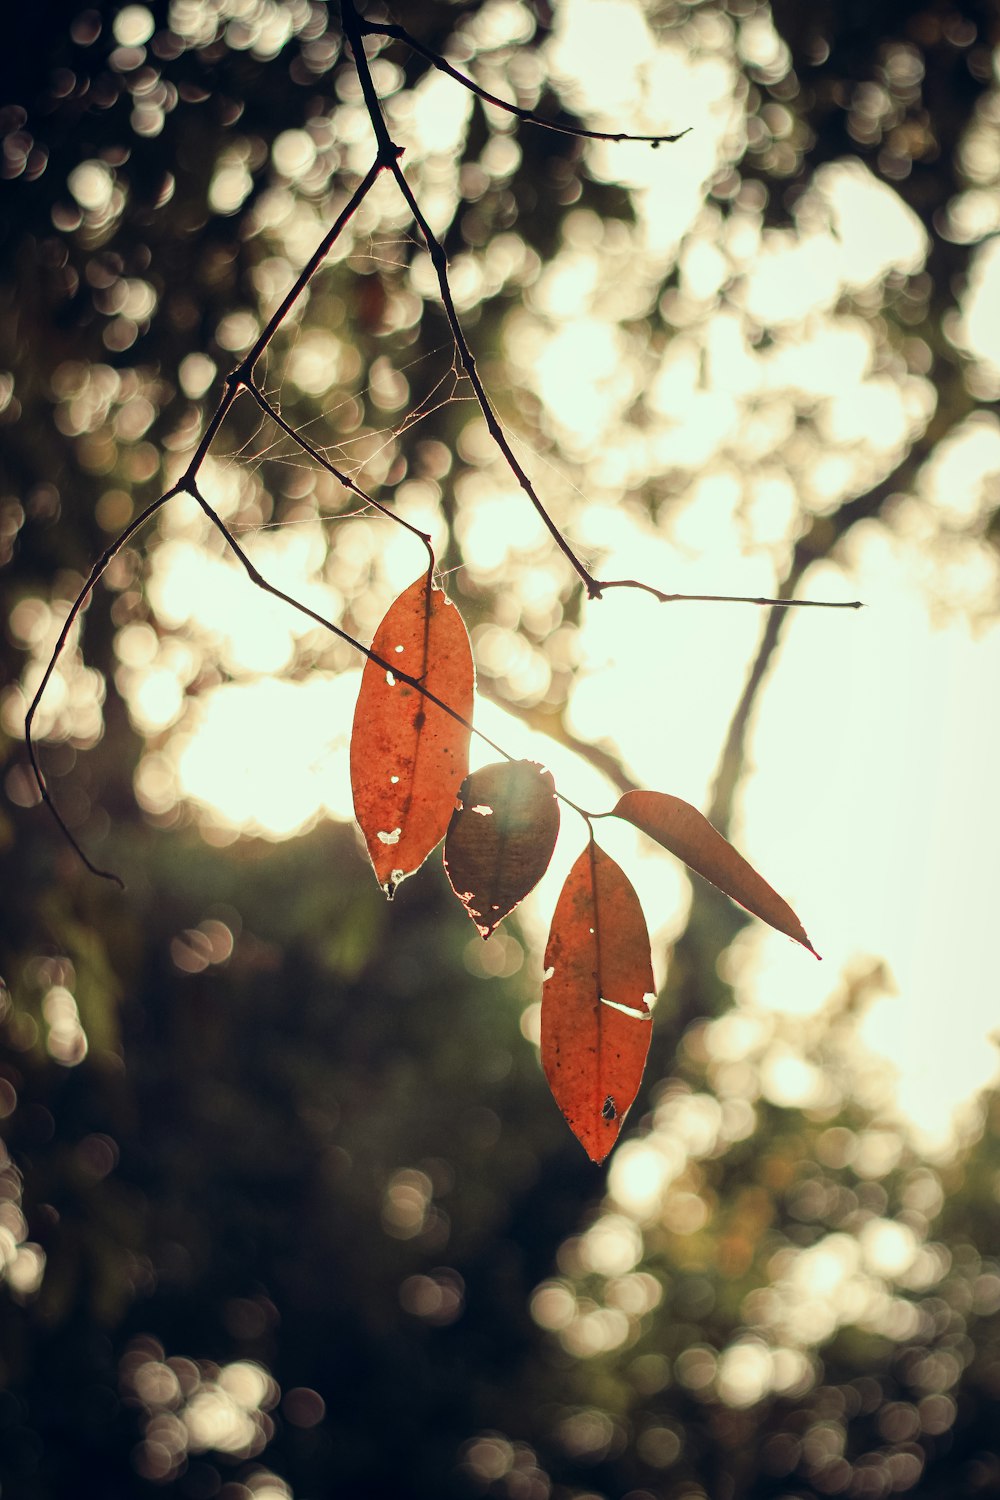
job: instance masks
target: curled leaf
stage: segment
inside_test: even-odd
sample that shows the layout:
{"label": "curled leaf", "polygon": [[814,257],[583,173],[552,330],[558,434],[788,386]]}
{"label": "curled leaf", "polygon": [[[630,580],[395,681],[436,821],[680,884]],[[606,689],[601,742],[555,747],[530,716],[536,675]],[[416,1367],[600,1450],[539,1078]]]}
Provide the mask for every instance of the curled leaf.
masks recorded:
{"label": "curled leaf", "polygon": [[654,990],[648,932],[636,893],[617,863],[591,842],[574,864],[557,902],[545,955],[546,976],[541,1007],[541,1055],[546,1078],[563,1115],[593,1161],[602,1162],[614,1144],[641,1082],[651,1035],[651,1019],[647,1002]]}
{"label": "curled leaf", "polygon": [[623,794],[613,811],[614,815],[628,821],[659,843],[747,910],[802,945],[819,958],[801,923],[793,910],[696,808],[675,796],[657,792],[633,791]]}
{"label": "curled leaf", "polygon": [[552,774],[533,761],[502,762],[487,766],[469,775],[461,786],[445,842],[444,863],[451,885],[485,940],[506,916],[515,908],[544,874],[552,855],[559,828],[559,813]]}
{"label": "curled leaf", "polygon": [[381,660],[396,666],[400,675],[369,659],[365,666],[352,729],[350,763],[355,812],[378,880],[390,898],[401,881],[417,869],[446,832],[457,791],[467,771],[470,729],[401,677],[405,673],[468,722],[473,708],[474,670],[468,634],[458,611],[424,574],[395,600],[380,623],[371,648]]}

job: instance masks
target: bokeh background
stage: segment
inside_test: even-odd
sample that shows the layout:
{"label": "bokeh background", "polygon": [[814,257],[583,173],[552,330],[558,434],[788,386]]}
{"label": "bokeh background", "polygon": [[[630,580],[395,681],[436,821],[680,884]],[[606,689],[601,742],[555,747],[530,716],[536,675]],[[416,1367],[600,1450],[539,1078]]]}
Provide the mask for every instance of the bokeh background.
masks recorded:
{"label": "bokeh background", "polygon": [[[125,894],[87,874],[38,804],[24,756],[23,713],[91,562],[183,470],[233,368],[375,155],[371,128],[334,7],[307,0],[195,0],[83,7],[44,1],[4,10],[0,70],[0,465],[0,921],[3,930],[0,1084],[0,1480],[5,1498],[81,1494],[247,1500],[430,1496],[628,1500],[993,1495],[1000,1492],[1000,1154],[994,975],[1000,462],[1000,24],[992,0],[487,0],[374,7],[505,100],[590,130],[688,133],[673,146],[587,142],[516,123],[395,42],[371,41],[372,68],[412,186],[448,253],[454,296],[508,437],[570,542],[602,577],[639,577],[668,591],[864,600],[861,611],[673,603],[623,589],[590,604],[496,453],[458,365],[426,252],[390,179],[380,181],[267,352],[262,384],[282,415],[374,495],[435,537],[442,577],[471,629],[480,679],[479,725],[508,749],[550,764],[562,791],[599,812],[632,784],[673,792],[703,807],[797,908],[825,962],[764,929],[624,827],[598,826],[640,890],[660,986],[647,1078],[606,1167],[590,1165],[551,1102],[536,1058],[542,946],[558,888],[585,835],[569,811],[550,875],[506,927],[484,946],[433,861],[386,907],[352,827],[346,756],[360,657],[252,586],[196,506],[179,496],[113,560],[70,641],[38,712],[44,764],[63,814],[90,854],[125,877]],[[201,473],[205,493],[266,575],[363,641],[424,560],[412,536],[356,503],[242,396]]]}

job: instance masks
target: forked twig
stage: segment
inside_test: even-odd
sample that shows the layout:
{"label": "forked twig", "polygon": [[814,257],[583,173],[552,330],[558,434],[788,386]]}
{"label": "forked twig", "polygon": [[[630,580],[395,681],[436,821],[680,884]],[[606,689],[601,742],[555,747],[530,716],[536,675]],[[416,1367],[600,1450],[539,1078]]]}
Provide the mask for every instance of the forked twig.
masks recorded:
{"label": "forked twig", "polygon": [[[364,645],[338,625],[270,582],[255,565],[215,509],[202,496],[196,484],[192,483],[189,492],[196,500],[211,523],[218,529],[245,570],[252,583],[263,591],[280,600],[325,629],[363,655],[366,659],[412,688],[456,722],[463,726],[508,762],[516,758],[467,718],[428,688],[422,679],[402,671],[397,663],[384,658],[371,648]],[[557,791],[556,795],[589,823],[593,815],[580,807],[568,797]],[[433,571],[434,555],[432,551],[429,573]],[[398,519],[393,512],[385,512],[393,519]]]}
{"label": "forked twig", "polygon": [[[491,436],[504,461],[555,542],[581,580],[590,599],[598,599],[608,587],[631,587],[651,594],[664,603],[694,601],[735,602],[786,608],[809,604],[815,607],[861,608],[859,600],[851,603],[668,593],[638,580],[625,579],[609,581],[597,579],[570,545],[548,511],[502,430],[482,381],[459,318],[450,285],[446,252],[422,211],[399,162],[403,152],[390,137],[363,43],[364,34],[397,36],[411,46],[414,40],[400,28],[387,28],[362,21],[354,0],[342,0],[342,16],[346,38],[350,43],[368,114],[378,145],[379,157],[389,159],[389,168],[423,238],[434,269],[445,314],[462,364]],[[481,95],[485,92],[441,60],[444,70]],[[598,134],[601,139],[647,139],[659,141],[676,140],[680,137],[649,137],[605,136]],[[414,44],[421,55],[435,57],[419,44]],[[487,96],[494,103],[504,106],[503,101]]]}
{"label": "forked twig", "polygon": [[376,511],[401,525],[424,544],[429,554],[429,566],[433,568],[435,561],[430,535],[417,527],[370,495],[345,473],[330,462],[326,456],[284,419],[279,412],[252,381],[242,379],[241,383],[267,416],[308,455],[313,459],[316,464],[337,479],[341,485]]}
{"label": "forked twig", "polygon": [[[91,873],[125,888],[119,875],[101,868],[92,862],[56,807],[40,765],[33,734],[34,718],[71,632],[93,590],[110,564],[132,538],[163,505],[180,493],[187,493],[204,505],[197,491],[196,478],[217,434],[242,388],[250,388],[254,366],[273,338],[285,316],[300,295],[388,163],[378,156],[308,261],[240,365],[227,377],[222,396],[181,479],[145,507],[101,554],[71,606],[25,717],[25,741],[28,758],[41,798],[74,851]],[[208,507],[216,523],[222,522]]]}

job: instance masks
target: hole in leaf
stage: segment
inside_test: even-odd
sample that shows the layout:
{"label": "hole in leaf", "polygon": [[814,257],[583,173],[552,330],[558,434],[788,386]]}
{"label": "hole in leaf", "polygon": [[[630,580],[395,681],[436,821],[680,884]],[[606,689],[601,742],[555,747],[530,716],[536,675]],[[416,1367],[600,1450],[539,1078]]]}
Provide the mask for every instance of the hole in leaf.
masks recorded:
{"label": "hole in leaf", "polygon": [[606,1098],[602,1107],[602,1117],[608,1121],[613,1121],[617,1116],[617,1111],[614,1099],[609,1094]]}
{"label": "hole in leaf", "polygon": [[390,687],[396,685],[396,679],[391,672],[387,671],[386,674],[386,682]]}
{"label": "hole in leaf", "polygon": [[401,869],[394,869],[389,878],[382,887],[387,899],[391,901],[394,897],[395,893],[399,886],[406,877],[406,872]]}
{"label": "hole in leaf", "polygon": [[386,845],[394,845],[398,843],[401,835],[401,828],[397,827],[391,832],[378,831],[377,836],[380,842]]}
{"label": "hole in leaf", "polygon": [[650,1012],[602,997],[600,1003],[633,1018],[645,1021],[651,1021]]}
{"label": "hole in leaf", "polygon": [[553,966],[549,966],[544,972],[542,976],[543,983],[549,980],[553,977],[555,971]]}
{"label": "hole in leaf", "polygon": [[394,648],[395,653],[402,653],[405,649],[402,644],[397,644]]}
{"label": "hole in leaf", "polygon": [[400,779],[398,775],[391,775],[390,778],[390,784],[394,785],[398,784]]}

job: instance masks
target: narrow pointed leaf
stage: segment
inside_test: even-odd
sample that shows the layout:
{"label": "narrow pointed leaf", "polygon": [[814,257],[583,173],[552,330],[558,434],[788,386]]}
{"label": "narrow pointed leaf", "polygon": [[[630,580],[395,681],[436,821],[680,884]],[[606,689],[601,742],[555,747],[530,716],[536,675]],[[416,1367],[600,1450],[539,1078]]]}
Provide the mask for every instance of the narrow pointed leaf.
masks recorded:
{"label": "narrow pointed leaf", "polygon": [[624,794],[613,811],[615,815],[630,822],[682,860],[691,868],[753,914],[801,944],[819,958],[801,923],[793,910],[696,808],[679,798],[659,792],[633,791]]}
{"label": "narrow pointed leaf", "polygon": [[635,890],[617,863],[591,842],[574,864],[558,900],[547,944],[541,1016],[541,1054],[545,1074],[560,1110],[592,1160],[602,1162],[618,1137],[622,1122],[638,1091],[650,1042],[651,1022],[647,1001],[654,991],[648,932]]}
{"label": "narrow pointed leaf", "polygon": [[[352,729],[350,761],[354,807],[378,880],[390,898],[401,881],[417,869],[446,832],[458,789],[468,769],[469,729],[411,685],[369,659],[365,666]],[[379,626],[371,647],[380,658],[415,680],[468,721],[472,717],[474,670],[468,634],[457,608],[423,575],[395,600]]]}
{"label": "narrow pointed leaf", "polygon": [[469,775],[461,786],[445,842],[444,863],[451,885],[485,940],[507,916],[540,880],[549,864],[559,830],[559,813],[552,774],[532,760],[494,763]]}

